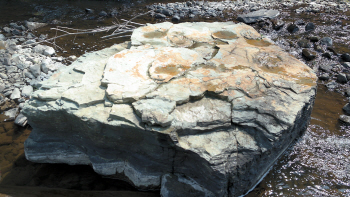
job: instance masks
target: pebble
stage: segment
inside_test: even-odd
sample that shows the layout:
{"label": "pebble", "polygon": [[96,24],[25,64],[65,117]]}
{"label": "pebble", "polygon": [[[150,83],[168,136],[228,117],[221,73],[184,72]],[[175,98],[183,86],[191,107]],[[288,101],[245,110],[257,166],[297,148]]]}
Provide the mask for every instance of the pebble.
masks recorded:
{"label": "pebble", "polygon": [[288,24],[287,31],[290,33],[295,33],[299,31],[299,27],[295,24],[290,24],[289,26]]}
{"label": "pebble", "polygon": [[344,123],[348,124],[349,126],[350,122],[350,116],[342,115],[340,115],[339,120],[340,120]]}
{"label": "pebble", "polygon": [[342,109],[346,115],[350,115],[350,104],[349,103],[345,104],[345,105]]}
{"label": "pebble", "polygon": [[340,83],[346,83],[348,80],[345,74],[341,73],[337,75],[337,82]]}
{"label": "pebble", "polygon": [[307,39],[303,39],[297,42],[297,44],[302,48],[311,48],[311,44]]}
{"label": "pebble", "polygon": [[302,51],[302,55],[304,56],[306,60],[310,61],[316,58],[317,54],[314,52],[308,49],[303,49]]}
{"label": "pebble", "polygon": [[341,55],[342,60],[345,62],[350,62],[350,55],[347,53],[345,53]]}
{"label": "pebble", "polygon": [[311,31],[315,30],[315,26],[314,23],[311,22],[309,23],[305,26],[305,31]]}
{"label": "pebble", "polygon": [[325,37],[321,39],[320,42],[321,45],[332,46],[333,45],[333,41],[332,38],[328,37]]}

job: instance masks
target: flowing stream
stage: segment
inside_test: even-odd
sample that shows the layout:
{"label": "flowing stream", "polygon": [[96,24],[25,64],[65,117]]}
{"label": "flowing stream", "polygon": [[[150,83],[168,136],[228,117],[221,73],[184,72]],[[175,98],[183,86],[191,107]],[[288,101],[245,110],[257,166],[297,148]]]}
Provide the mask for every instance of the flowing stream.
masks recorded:
{"label": "flowing stream", "polygon": [[[246,196],[252,197],[257,196],[350,196],[350,127],[344,126],[338,121],[339,115],[343,114],[342,108],[347,102],[346,98],[338,93],[327,90],[321,81],[318,85],[318,91],[309,127],[305,133],[292,147],[288,149],[258,186]],[[7,121],[4,115],[0,114],[0,197],[8,195],[13,196],[130,196],[159,196],[158,192],[143,192],[137,191],[130,185],[124,182],[101,177],[94,173],[90,166],[70,166],[62,164],[38,164],[27,161],[24,156],[23,144],[31,131],[31,127],[22,128],[15,126],[12,121]],[[59,1],[37,0],[15,0],[13,1],[0,1],[0,26],[4,26],[12,22],[22,21],[35,17],[51,22],[57,18],[59,25],[75,28],[94,28],[98,26],[104,26],[111,25],[115,18],[94,18],[85,14],[85,8],[93,8],[97,13],[103,10],[107,11],[118,10],[120,18],[129,19],[137,13],[145,12],[145,5],[156,2],[176,2],[174,1],[160,1],[150,0],[132,1],[128,4],[123,1]],[[64,56],[74,55],[79,56],[86,52],[98,50],[129,39],[123,38],[103,41],[100,37],[104,34],[73,36],[64,37],[56,40],[56,44],[63,48],[58,54]],[[286,23],[293,16],[293,20],[301,19],[318,24],[322,24],[326,27],[332,27],[332,23],[326,23],[327,18],[322,19],[304,15],[296,15],[291,11],[283,11]],[[51,37],[57,33],[49,29],[57,25],[49,25],[34,32],[35,35],[46,34]],[[161,22],[147,15],[134,20],[139,23],[150,23]],[[348,45],[344,44],[341,39],[336,40],[339,50],[343,52],[349,51]],[[227,21],[229,18],[209,18],[207,19],[192,19],[187,21]],[[278,34],[270,36],[278,43]],[[325,31],[325,35],[332,37],[332,31]]]}

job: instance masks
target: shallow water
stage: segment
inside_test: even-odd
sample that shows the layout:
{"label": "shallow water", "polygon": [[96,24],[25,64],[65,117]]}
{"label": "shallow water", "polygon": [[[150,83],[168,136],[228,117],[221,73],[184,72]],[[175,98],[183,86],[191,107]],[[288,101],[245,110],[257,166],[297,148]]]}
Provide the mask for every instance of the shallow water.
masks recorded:
{"label": "shallow water", "polygon": [[[341,125],[338,121],[338,117],[342,112],[342,108],[346,102],[346,98],[337,93],[328,91],[320,83],[309,127],[303,136],[281,158],[262,181],[248,196],[350,196],[350,128]],[[19,128],[11,122],[4,122],[5,117],[0,115],[0,174],[2,180],[0,184],[0,197],[2,194],[14,195],[21,190],[20,196],[53,196],[95,196],[103,195],[108,197],[112,191],[127,190],[131,193],[115,193],[111,195],[130,196],[160,196],[156,193],[148,193],[136,192],[129,184],[122,182],[99,177],[89,166],[73,166],[54,164],[36,164],[28,161],[24,158],[23,143],[30,133],[30,128]],[[154,2],[165,2],[146,0],[133,2],[141,7],[119,1],[50,1],[49,5],[47,0],[15,0],[13,1],[0,1],[0,26],[11,22],[22,21],[32,17],[42,18],[50,22],[55,18],[59,18],[63,22],[59,25],[75,28],[93,28],[111,25],[115,18],[99,18],[89,19],[90,15],[86,15],[84,8],[93,8],[97,13],[102,10],[109,11],[115,9],[120,11],[120,18],[129,19],[145,9],[143,5]],[[285,11],[281,14],[286,22],[302,18],[307,22],[314,21],[317,25],[318,30],[314,32],[321,36],[329,35],[334,37],[335,48],[340,52],[349,52],[349,37],[344,38],[343,31],[347,32],[349,20],[348,13],[318,17],[312,14],[305,14],[297,15],[292,12]],[[63,48],[59,55],[67,56],[72,55],[79,56],[86,52],[96,50],[128,40],[128,37],[119,39],[105,40],[100,38],[111,32],[105,33],[63,37],[55,41],[57,45]],[[49,30],[57,25],[49,25],[34,32],[36,35],[47,34],[51,37],[56,35],[56,31]],[[151,23],[160,22],[148,16],[143,16],[134,21],[141,23]],[[231,18],[223,19],[219,18],[201,19],[195,18],[187,21],[221,21],[230,20]],[[343,17],[344,26],[332,26],[333,24],[327,21],[335,20],[339,17]],[[94,190],[105,191],[104,193],[86,192],[80,190]],[[269,34],[274,41],[278,42],[278,35]],[[47,187],[60,189],[48,190]],[[305,34],[298,37],[305,37],[309,34]],[[295,39],[293,35],[289,35],[291,39]],[[291,50],[287,46],[285,50]]]}

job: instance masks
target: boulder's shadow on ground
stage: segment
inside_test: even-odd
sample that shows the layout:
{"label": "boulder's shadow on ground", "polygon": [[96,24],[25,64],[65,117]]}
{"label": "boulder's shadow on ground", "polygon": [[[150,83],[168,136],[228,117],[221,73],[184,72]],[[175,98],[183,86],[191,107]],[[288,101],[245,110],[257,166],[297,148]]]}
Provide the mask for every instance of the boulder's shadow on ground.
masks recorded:
{"label": "boulder's shadow on ground", "polygon": [[144,197],[154,197],[159,196],[159,191],[153,192],[142,192],[138,191],[131,185],[123,181],[102,177],[93,171],[93,169],[89,166],[82,165],[72,166],[64,164],[39,164],[28,161],[23,154],[14,162],[12,170],[0,181],[0,197],[4,194],[17,197],[20,196],[32,197],[41,196],[92,196],[90,197],[97,196]]}

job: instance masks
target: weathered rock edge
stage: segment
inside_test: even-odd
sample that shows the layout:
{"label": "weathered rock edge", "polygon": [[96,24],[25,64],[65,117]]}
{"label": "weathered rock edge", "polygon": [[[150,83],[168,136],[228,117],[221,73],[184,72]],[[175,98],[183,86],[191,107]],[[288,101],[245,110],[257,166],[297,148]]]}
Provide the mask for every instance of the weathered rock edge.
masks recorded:
{"label": "weathered rock edge", "polygon": [[99,174],[128,181],[140,189],[160,189],[161,196],[238,196],[244,194],[258,182],[288,145],[305,130],[309,121],[316,92],[316,76],[310,68],[258,34],[250,25],[227,23],[184,23],[175,25],[171,23],[162,23],[139,28],[134,31],[130,43],[119,44],[103,50],[83,55],[69,67],[62,69],[48,80],[41,83],[41,88],[32,94],[32,99],[24,105],[23,112],[34,129],[25,143],[25,152],[27,159],[35,162],[79,164],[92,165],[93,169]]}

